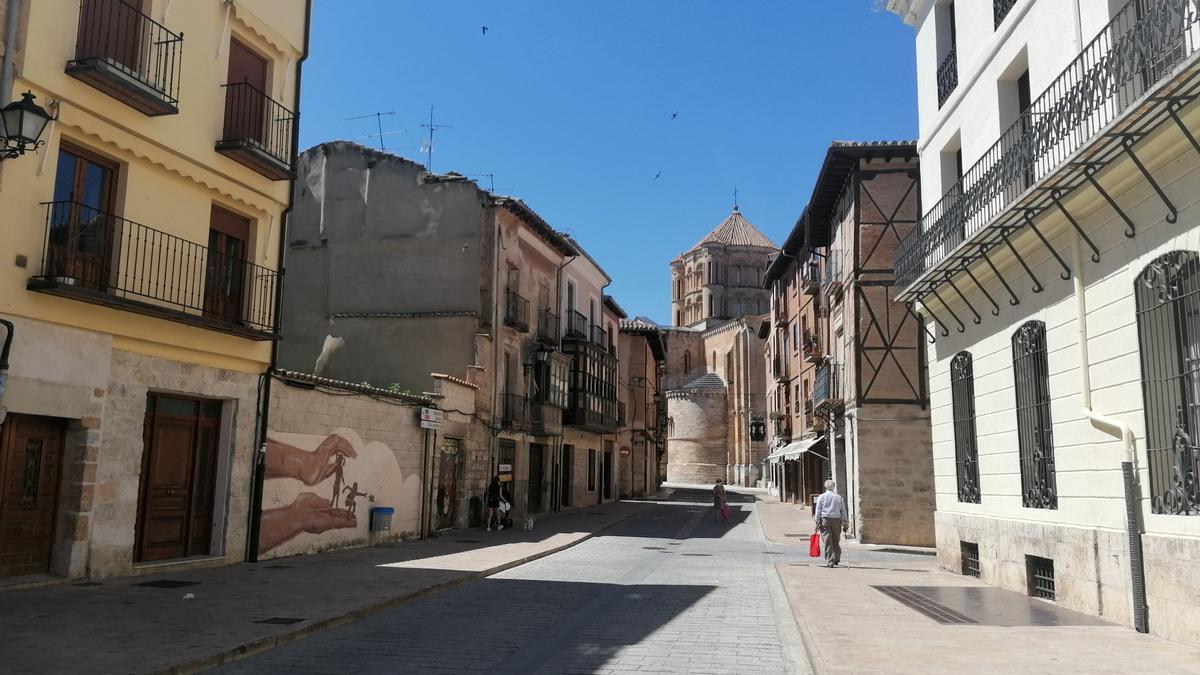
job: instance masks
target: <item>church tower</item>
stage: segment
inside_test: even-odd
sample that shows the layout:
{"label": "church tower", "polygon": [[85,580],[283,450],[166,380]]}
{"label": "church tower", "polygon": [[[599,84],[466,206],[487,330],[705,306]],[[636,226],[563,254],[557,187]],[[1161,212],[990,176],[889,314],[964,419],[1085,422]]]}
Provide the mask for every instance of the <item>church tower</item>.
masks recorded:
{"label": "church tower", "polygon": [[671,262],[672,280],[672,326],[707,328],[736,317],[768,313],[770,294],[763,286],[763,276],[771,258],[778,250],[772,241],[746,220],[736,205],[728,217],[694,246]]}

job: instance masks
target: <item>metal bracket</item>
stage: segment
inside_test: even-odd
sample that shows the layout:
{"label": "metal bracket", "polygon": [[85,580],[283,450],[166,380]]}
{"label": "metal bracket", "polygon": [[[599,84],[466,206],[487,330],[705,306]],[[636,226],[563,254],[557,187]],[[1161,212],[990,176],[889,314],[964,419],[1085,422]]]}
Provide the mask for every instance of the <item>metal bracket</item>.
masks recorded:
{"label": "metal bracket", "polygon": [[1105,200],[1117,214],[1126,224],[1127,228],[1124,233],[1127,238],[1134,238],[1136,234],[1136,228],[1133,222],[1130,218],[1121,208],[1107,191],[1100,185],[1096,176],[1100,169],[1095,163],[1085,163],[1083,166],[1084,177]]}
{"label": "metal bracket", "polygon": [[1034,218],[1027,212],[1024,217],[1027,224],[1065,271],[1059,275],[1064,280],[1069,280],[1072,274],[1071,270],[1056,250],[1052,247],[1050,243],[1035,225]]}
{"label": "metal bracket", "polygon": [[939,301],[950,314],[958,325],[958,332],[965,332],[965,324],[961,321],[957,315],[948,305],[940,295],[935,288],[931,288],[931,292]]}
{"label": "metal bracket", "polygon": [[986,254],[987,248],[981,247],[982,259],[989,267],[993,273],[1002,284],[1011,298],[1009,302],[1011,306],[1019,305],[1020,301],[1008,283],[1004,278],[995,265]]}
{"label": "metal bracket", "polygon": [[928,294],[918,296],[916,302],[922,304],[924,313],[929,315],[937,325],[942,336],[946,337],[950,335],[949,331],[946,327],[944,322],[934,314],[930,308],[924,303],[924,299]]}
{"label": "metal bracket", "polygon": [[1158,195],[1170,212],[1165,218],[1166,222],[1174,225],[1178,219],[1178,210],[1165,193],[1163,189],[1155,180],[1151,174],[1134,151],[1134,147],[1136,140],[1134,136],[1129,135],[1125,135],[1122,140],[1122,148],[1152,187]]}
{"label": "metal bracket", "polygon": [[1065,208],[1060,200],[1061,193],[1056,191],[1051,193],[1050,198],[1055,205],[1074,228],[1079,235],[1087,244],[1093,252],[1091,258],[1093,262],[1099,263],[1101,259],[1098,248],[1084,232],[1072,215]]}
{"label": "metal bracket", "polygon": [[[917,317],[923,331],[927,336],[930,344],[934,344],[936,341],[936,336],[930,330],[921,316],[921,314],[914,309],[915,301],[909,301],[905,302],[906,309],[916,317]],[[924,311],[928,312],[927,307]]]}
{"label": "metal bracket", "polygon": [[973,322],[978,326],[981,322],[981,316],[953,281],[951,270],[944,271],[944,280],[954,290],[967,306],[974,316]]}
{"label": "metal bracket", "polygon": [[1034,293],[1039,293],[1043,291],[1044,287],[1027,264],[1008,238],[1008,228],[1001,230],[1001,238],[1011,252],[1016,258],[1019,263],[1025,270],[1034,283],[1034,285],[1032,289]]}
{"label": "metal bracket", "polygon": [[1195,98],[1193,95],[1188,97],[1171,97],[1167,104],[1166,109],[1168,113],[1174,121],[1180,130],[1198,153],[1200,153],[1200,144],[1178,115],[1178,112]]}
{"label": "metal bracket", "polygon": [[998,305],[990,294],[970,270],[968,262],[965,260],[960,260],[961,264],[961,271],[965,272],[968,276],[975,284],[993,306],[992,313],[993,316],[999,316],[1000,312]]}

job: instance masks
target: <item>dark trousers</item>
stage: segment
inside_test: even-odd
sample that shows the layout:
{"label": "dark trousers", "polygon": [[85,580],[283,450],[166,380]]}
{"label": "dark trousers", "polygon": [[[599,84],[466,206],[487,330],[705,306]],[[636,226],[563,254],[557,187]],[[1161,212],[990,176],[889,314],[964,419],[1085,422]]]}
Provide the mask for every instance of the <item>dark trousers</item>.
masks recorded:
{"label": "dark trousers", "polygon": [[838,518],[823,518],[820,527],[824,557],[828,565],[840,564],[841,554],[840,538],[841,534],[842,520]]}

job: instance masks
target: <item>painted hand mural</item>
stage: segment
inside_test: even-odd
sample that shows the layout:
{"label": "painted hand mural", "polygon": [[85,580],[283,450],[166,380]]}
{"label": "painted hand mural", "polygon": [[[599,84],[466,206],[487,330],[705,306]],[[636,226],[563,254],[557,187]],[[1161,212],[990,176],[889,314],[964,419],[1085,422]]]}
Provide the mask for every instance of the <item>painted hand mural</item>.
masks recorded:
{"label": "painted hand mural", "polygon": [[331,508],[328,499],[314,493],[308,492],[298,495],[290,505],[264,510],[262,514],[260,537],[260,552],[269,551],[303,533],[318,534],[337,529],[357,528],[357,520],[355,514],[348,509]]}

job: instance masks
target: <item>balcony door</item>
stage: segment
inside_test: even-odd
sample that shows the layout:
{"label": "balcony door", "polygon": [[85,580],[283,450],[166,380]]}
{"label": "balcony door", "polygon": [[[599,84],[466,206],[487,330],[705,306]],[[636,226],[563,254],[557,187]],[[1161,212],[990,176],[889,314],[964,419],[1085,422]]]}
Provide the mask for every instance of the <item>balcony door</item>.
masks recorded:
{"label": "balcony door", "polygon": [[210,227],[206,268],[204,308],[205,315],[223,321],[235,323],[240,322],[245,288],[245,270],[247,266],[247,242],[249,238],[250,223],[248,219],[213,205],[210,217]]}
{"label": "balcony door", "polygon": [[80,60],[96,58],[114,63],[134,72],[139,72],[140,38],[143,27],[142,0],[82,0],[79,28],[76,44],[76,58]]}
{"label": "balcony door", "polygon": [[107,285],[115,223],[111,215],[116,173],[115,164],[64,143],[59,153],[53,200],[49,210],[49,237],[47,250],[46,275],[98,290],[104,290]]}
{"label": "balcony door", "polygon": [[239,139],[257,141],[264,144],[265,102],[267,86],[267,61],[239,41],[230,40],[225,117],[225,139]]}

